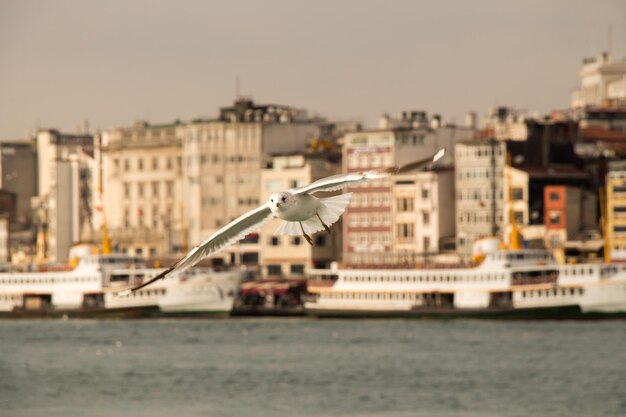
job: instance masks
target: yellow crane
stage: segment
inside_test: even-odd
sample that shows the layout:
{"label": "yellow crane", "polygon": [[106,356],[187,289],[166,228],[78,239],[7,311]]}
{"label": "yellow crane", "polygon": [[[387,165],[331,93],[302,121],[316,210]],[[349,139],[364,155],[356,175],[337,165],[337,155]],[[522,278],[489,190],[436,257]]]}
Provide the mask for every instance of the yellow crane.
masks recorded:
{"label": "yellow crane", "polygon": [[509,220],[510,228],[511,228],[510,233],[509,250],[518,250],[522,249],[521,238],[519,229],[516,222],[514,206],[513,193],[512,166],[511,161],[511,157],[510,153],[507,153],[507,158],[506,162],[508,185]]}

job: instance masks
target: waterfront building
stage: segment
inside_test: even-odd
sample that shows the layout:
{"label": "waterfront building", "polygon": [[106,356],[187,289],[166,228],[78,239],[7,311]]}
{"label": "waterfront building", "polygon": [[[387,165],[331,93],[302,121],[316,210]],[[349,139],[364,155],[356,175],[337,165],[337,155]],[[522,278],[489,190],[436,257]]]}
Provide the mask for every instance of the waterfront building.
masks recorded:
{"label": "waterfront building", "polygon": [[582,67],[578,73],[580,80],[580,87],[572,92],[571,101],[571,107],[574,109],[582,109],[589,106],[596,107],[618,107],[626,105],[626,59],[616,60],[607,52],[603,52],[602,54],[596,57],[584,58]]}
{"label": "waterfront building", "polygon": [[[545,241],[546,248],[558,250],[565,257],[569,256],[583,255],[587,252],[596,256],[602,247],[602,242],[598,227],[597,205],[598,201],[596,194],[588,189],[580,186],[568,185],[546,185],[544,189],[544,222],[546,230]],[[580,182],[585,183],[582,177]]]}
{"label": "waterfront building", "polygon": [[0,189],[6,191],[14,193],[16,197],[16,203],[15,212],[11,218],[11,222],[14,229],[23,229],[31,226],[33,218],[31,204],[31,200],[37,193],[37,157],[35,145],[32,139],[21,141],[0,142]]}
{"label": "waterfront building", "polygon": [[616,162],[609,164],[609,171],[606,178],[606,210],[605,239],[607,240],[605,248],[609,253],[608,260],[615,262],[626,262],[626,163],[623,161]]}
{"label": "waterfront building", "polygon": [[[273,234],[283,220],[274,219],[264,225],[258,234],[258,263],[261,269],[261,277],[298,277],[303,275],[307,268],[329,268],[332,262],[339,261],[341,254],[341,239],[342,231],[341,218],[337,224],[331,226],[332,233],[320,232],[312,236],[314,245],[310,246],[302,236],[277,236]],[[263,201],[272,193],[279,192],[290,188],[303,186],[322,178],[341,173],[340,155],[331,151],[326,152],[284,155],[272,157],[267,165],[261,172],[261,190],[259,198]],[[239,244],[242,251],[247,245],[243,242],[256,240],[253,235]],[[245,260],[244,256],[254,256],[249,253],[242,254],[242,264]],[[325,193],[317,196],[322,197],[333,194]]]}
{"label": "waterfront building", "polygon": [[[183,190],[185,214],[188,219],[189,241],[193,244],[200,243],[214,232],[239,216],[266,201],[258,195],[261,188],[261,170],[272,154],[300,152],[313,140],[323,136],[325,121],[309,117],[305,110],[283,105],[260,105],[247,98],[238,98],[231,107],[221,108],[218,118],[193,120],[185,126],[183,137]],[[211,259],[213,263],[237,263],[241,258],[236,254],[237,244]]]}
{"label": "waterfront building", "polygon": [[[351,203],[343,217],[343,263],[348,266],[366,266],[380,267],[394,261],[399,257],[410,257],[418,253],[438,251],[440,238],[449,234],[450,230],[435,230],[440,226],[439,215],[448,216],[450,212],[435,214],[440,204],[445,203],[444,196],[450,194],[439,187],[453,187],[450,181],[444,179],[446,174],[433,173],[411,175],[398,184],[394,178],[387,178],[358,185],[347,190],[354,193]],[[343,173],[399,166],[428,157],[442,147],[447,147],[448,153],[437,165],[443,167],[452,165],[454,143],[474,136],[473,128],[454,126],[442,126],[440,118],[428,119],[424,112],[404,112],[398,120],[383,115],[379,129],[348,132],[343,135]],[[416,225],[422,226],[426,219],[430,227],[416,233]]]}
{"label": "waterfront building", "polygon": [[454,149],[455,157],[456,220],[456,249],[462,256],[467,257],[471,256],[473,244],[479,239],[492,236],[501,237],[504,223],[505,193],[506,142],[491,139],[475,139],[458,143]]}
{"label": "waterfront building", "polygon": [[40,130],[36,136],[37,158],[38,194],[32,204],[45,213],[45,255],[49,261],[67,262],[70,248],[76,243],[89,238],[93,231],[92,221],[94,189],[93,179],[96,166],[93,156],[94,148],[94,137],[89,134],[68,134],[53,130]]}
{"label": "waterfront building", "polygon": [[122,252],[133,255],[150,256],[162,256],[182,251],[186,237],[183,233],[185,229],[183,213],[185,201],[182,191],[182,138],[184,134],[184,125],[177,121],[172,123],[152,125],[146,122],[137,122],[133,126],[116,128],[103,132],[99,138],[99,157],[102,163],[102,200],[98,195],[98,231],[106,220],[113,244]]}
{"label": "waterfront building", "polygon": [[392,195],[392,216],[394,220],[393,253],[410,255],[417,254],[425,255],[434,254],[440,251],[454,249],[455,224],[454,185],[454,168],[450,166],[426,171],[399,175],[393,178]]}
{"label": "waterfront building", "polygon": [[10,261],[10,254],[9,239],[10,233],[9,226],[10,222],[9,219],[9,215],[4,213],[0,213],[0,263],[6,263]]}

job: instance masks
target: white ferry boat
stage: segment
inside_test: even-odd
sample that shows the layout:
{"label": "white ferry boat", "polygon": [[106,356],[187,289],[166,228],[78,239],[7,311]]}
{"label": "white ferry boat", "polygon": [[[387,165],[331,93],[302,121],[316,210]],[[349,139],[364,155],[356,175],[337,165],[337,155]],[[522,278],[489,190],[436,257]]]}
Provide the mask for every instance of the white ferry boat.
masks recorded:
{"label": "white ferry boat", "polygon": [[626,264],[557,264],[550,252],[542,250],[516,250],[512,251],[495,251],[487,254],[481,265],[471,268],[359,270],[312,270],[309,274],[311,279],[317,282],[334,280],[333,285],[309,285],[309,291],[314,298],[304,304],[308,314],[321,317],[445,316],[479,317],[484,316],[560,318],[576,316],[591,318],[595,317],[626,316]]}
{"label": "white ferry boat", "polygon": [[0,273],[0,317],[27,317],[48,316],[71,317],[92,317],[97,316],[130,317],[190,315],[230,315],[240,283],[245,277],[242,271],[228,271],[218,272],[208,268],[192,268],[127,296],[118,296],[117,292],[135,285],[160,273],[163,269],[145,268],[140,258],[119,254],[107,255],[86,255],[80,258],[78,265],[72,270],[36,272],[14,272]]}

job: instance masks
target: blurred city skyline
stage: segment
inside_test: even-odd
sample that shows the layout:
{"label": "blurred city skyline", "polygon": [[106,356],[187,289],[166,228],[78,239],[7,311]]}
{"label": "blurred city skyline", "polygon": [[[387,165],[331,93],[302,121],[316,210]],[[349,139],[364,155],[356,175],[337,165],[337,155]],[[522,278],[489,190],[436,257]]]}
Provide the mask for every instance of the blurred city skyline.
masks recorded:
{"label": "blurred city skyline", "polygon": [[89,119],[91,130],[127,125],[138,119],[160,122],[216,115],[219,107],[231,102],[238,92],[259,101],[293,105],[334,120],[356,119],[371,127],[384,111],[394,114],[409,108],[442,114],[445,120],[461,123],[467,110],[484,115],[490,106],[507,105],[540,112],[569,107],[571,90],[579,85],[577,72],[584,57],[597,55],[609,48],[616,59],[626,55],[626,4],[619,1],[584,2],[556,1],[497,2],[485,1],[462,3],[426,1],[420,2],[397,1],[293,2],[286,1],[254,2],[81,2],[68,0],[46,2],[26,1],[0,2],[0,140],[20,139],[40,127],[72,131]]}

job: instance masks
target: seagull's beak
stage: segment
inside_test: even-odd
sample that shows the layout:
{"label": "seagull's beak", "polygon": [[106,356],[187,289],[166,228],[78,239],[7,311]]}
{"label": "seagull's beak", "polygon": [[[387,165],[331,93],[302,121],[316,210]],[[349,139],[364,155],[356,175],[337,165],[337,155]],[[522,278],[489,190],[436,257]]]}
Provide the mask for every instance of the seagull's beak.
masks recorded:
{"label": "seagull's beak", "polygon": [[282,205],[280,203],[276,203],[276,207],[278,208]]}

